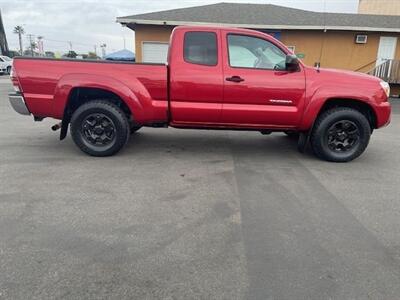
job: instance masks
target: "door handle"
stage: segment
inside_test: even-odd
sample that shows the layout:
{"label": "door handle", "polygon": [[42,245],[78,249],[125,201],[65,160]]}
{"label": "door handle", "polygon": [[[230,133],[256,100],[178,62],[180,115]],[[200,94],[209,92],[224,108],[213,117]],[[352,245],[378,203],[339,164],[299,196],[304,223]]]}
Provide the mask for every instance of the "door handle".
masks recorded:
{"label": "door handle", "polygon": [[227,81],[238,83],[242,82],[245,80],[239,76],[233,76],[231,77],[227,77],[226,80]]}

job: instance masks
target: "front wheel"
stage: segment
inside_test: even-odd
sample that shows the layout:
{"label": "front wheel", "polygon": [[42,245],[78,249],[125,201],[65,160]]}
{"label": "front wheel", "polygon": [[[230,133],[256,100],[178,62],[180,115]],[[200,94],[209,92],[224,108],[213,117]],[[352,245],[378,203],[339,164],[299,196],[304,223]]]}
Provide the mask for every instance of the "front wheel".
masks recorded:
{"label": "front wheel", "polygon": [[8,66],[6,70],[6,73],[9,74],[11,73],[11,66]]}
{"label": "front wheel", "polygon": [[365,150],[369,142],[371,134],[371,127],[366,117],[360,112],[354,109],[345,107],[338,107],[326,111],[319,116],[314,126],[311,136],[311,145],[314,152],[319,158],[329,161],[336,162],[347,162],[353,160],[361,155]]}
{"label": "front wheel", "polygon": [[84,152],[92,156],[111,156],[121,150],[128,140],[130,131],[128,119],[122,110],[116,105],[106,100],[95,100],[82,104],[73,114],[71,120],[71,135],[76,145]]}

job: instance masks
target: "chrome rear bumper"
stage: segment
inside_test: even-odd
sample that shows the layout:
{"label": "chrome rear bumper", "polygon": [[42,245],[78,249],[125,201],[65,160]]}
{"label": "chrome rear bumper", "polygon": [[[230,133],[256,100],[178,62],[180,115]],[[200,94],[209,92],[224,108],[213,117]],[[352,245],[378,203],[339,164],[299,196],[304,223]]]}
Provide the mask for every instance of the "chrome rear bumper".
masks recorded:
{"label": "chrome rear bumper", "polygon": [[10,103],[14,110],[20,114],[25,115],[30,115],[30,113],[25,103],[23,96],[19,93],[10,93],[9,95],[9,99]]}

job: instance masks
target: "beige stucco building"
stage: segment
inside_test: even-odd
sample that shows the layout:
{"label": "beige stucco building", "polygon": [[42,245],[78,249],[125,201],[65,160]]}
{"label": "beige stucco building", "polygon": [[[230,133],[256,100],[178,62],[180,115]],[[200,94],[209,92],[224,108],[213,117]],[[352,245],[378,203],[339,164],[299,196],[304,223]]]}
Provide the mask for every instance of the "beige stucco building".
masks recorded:
{"label": "beige stucco building", "polygon": [[[135,52],[137,62],[166,62],[169,38],[174,27],[181,25],[205,25],[239,27],[258,30],[272,35],[294,50],[297,55],[308,65],[314,65],[318,63],[323,67],[345,69],[354,71],[367,72],[371,71],[377,66],[388,60],[400,60],[400,17],[392,16],[361,14],[319,13],[266,4],[246,4],[221,3],[215,4],[117,18],[117,21],[135,31]],[[400,0],[364,0],[360,2],[396,2],[400,5]]]}
{"label": "beige stucco building", "polygon": [[359,0],[359,13],[362,14],[367,14],[388,15],[396,15],[400,16],[400,0]]}

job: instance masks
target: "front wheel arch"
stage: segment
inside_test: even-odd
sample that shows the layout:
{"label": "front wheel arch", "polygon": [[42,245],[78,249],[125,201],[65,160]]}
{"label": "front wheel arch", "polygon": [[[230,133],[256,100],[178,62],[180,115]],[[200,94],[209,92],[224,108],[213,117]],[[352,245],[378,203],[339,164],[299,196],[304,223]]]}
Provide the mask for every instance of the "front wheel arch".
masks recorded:
{"label": "front wheel arch", "polygon": [[343,98],[331,98],[326,100],[320,109],[317,115],[317,118],[322,114],[330,109],[342,107],[351,108],[356,110],[363,114],[367,119],[370,125],[371,131],[377,128],[377,117],[375,112],[373,108],[367,103],[363,101],[353,99]]}

